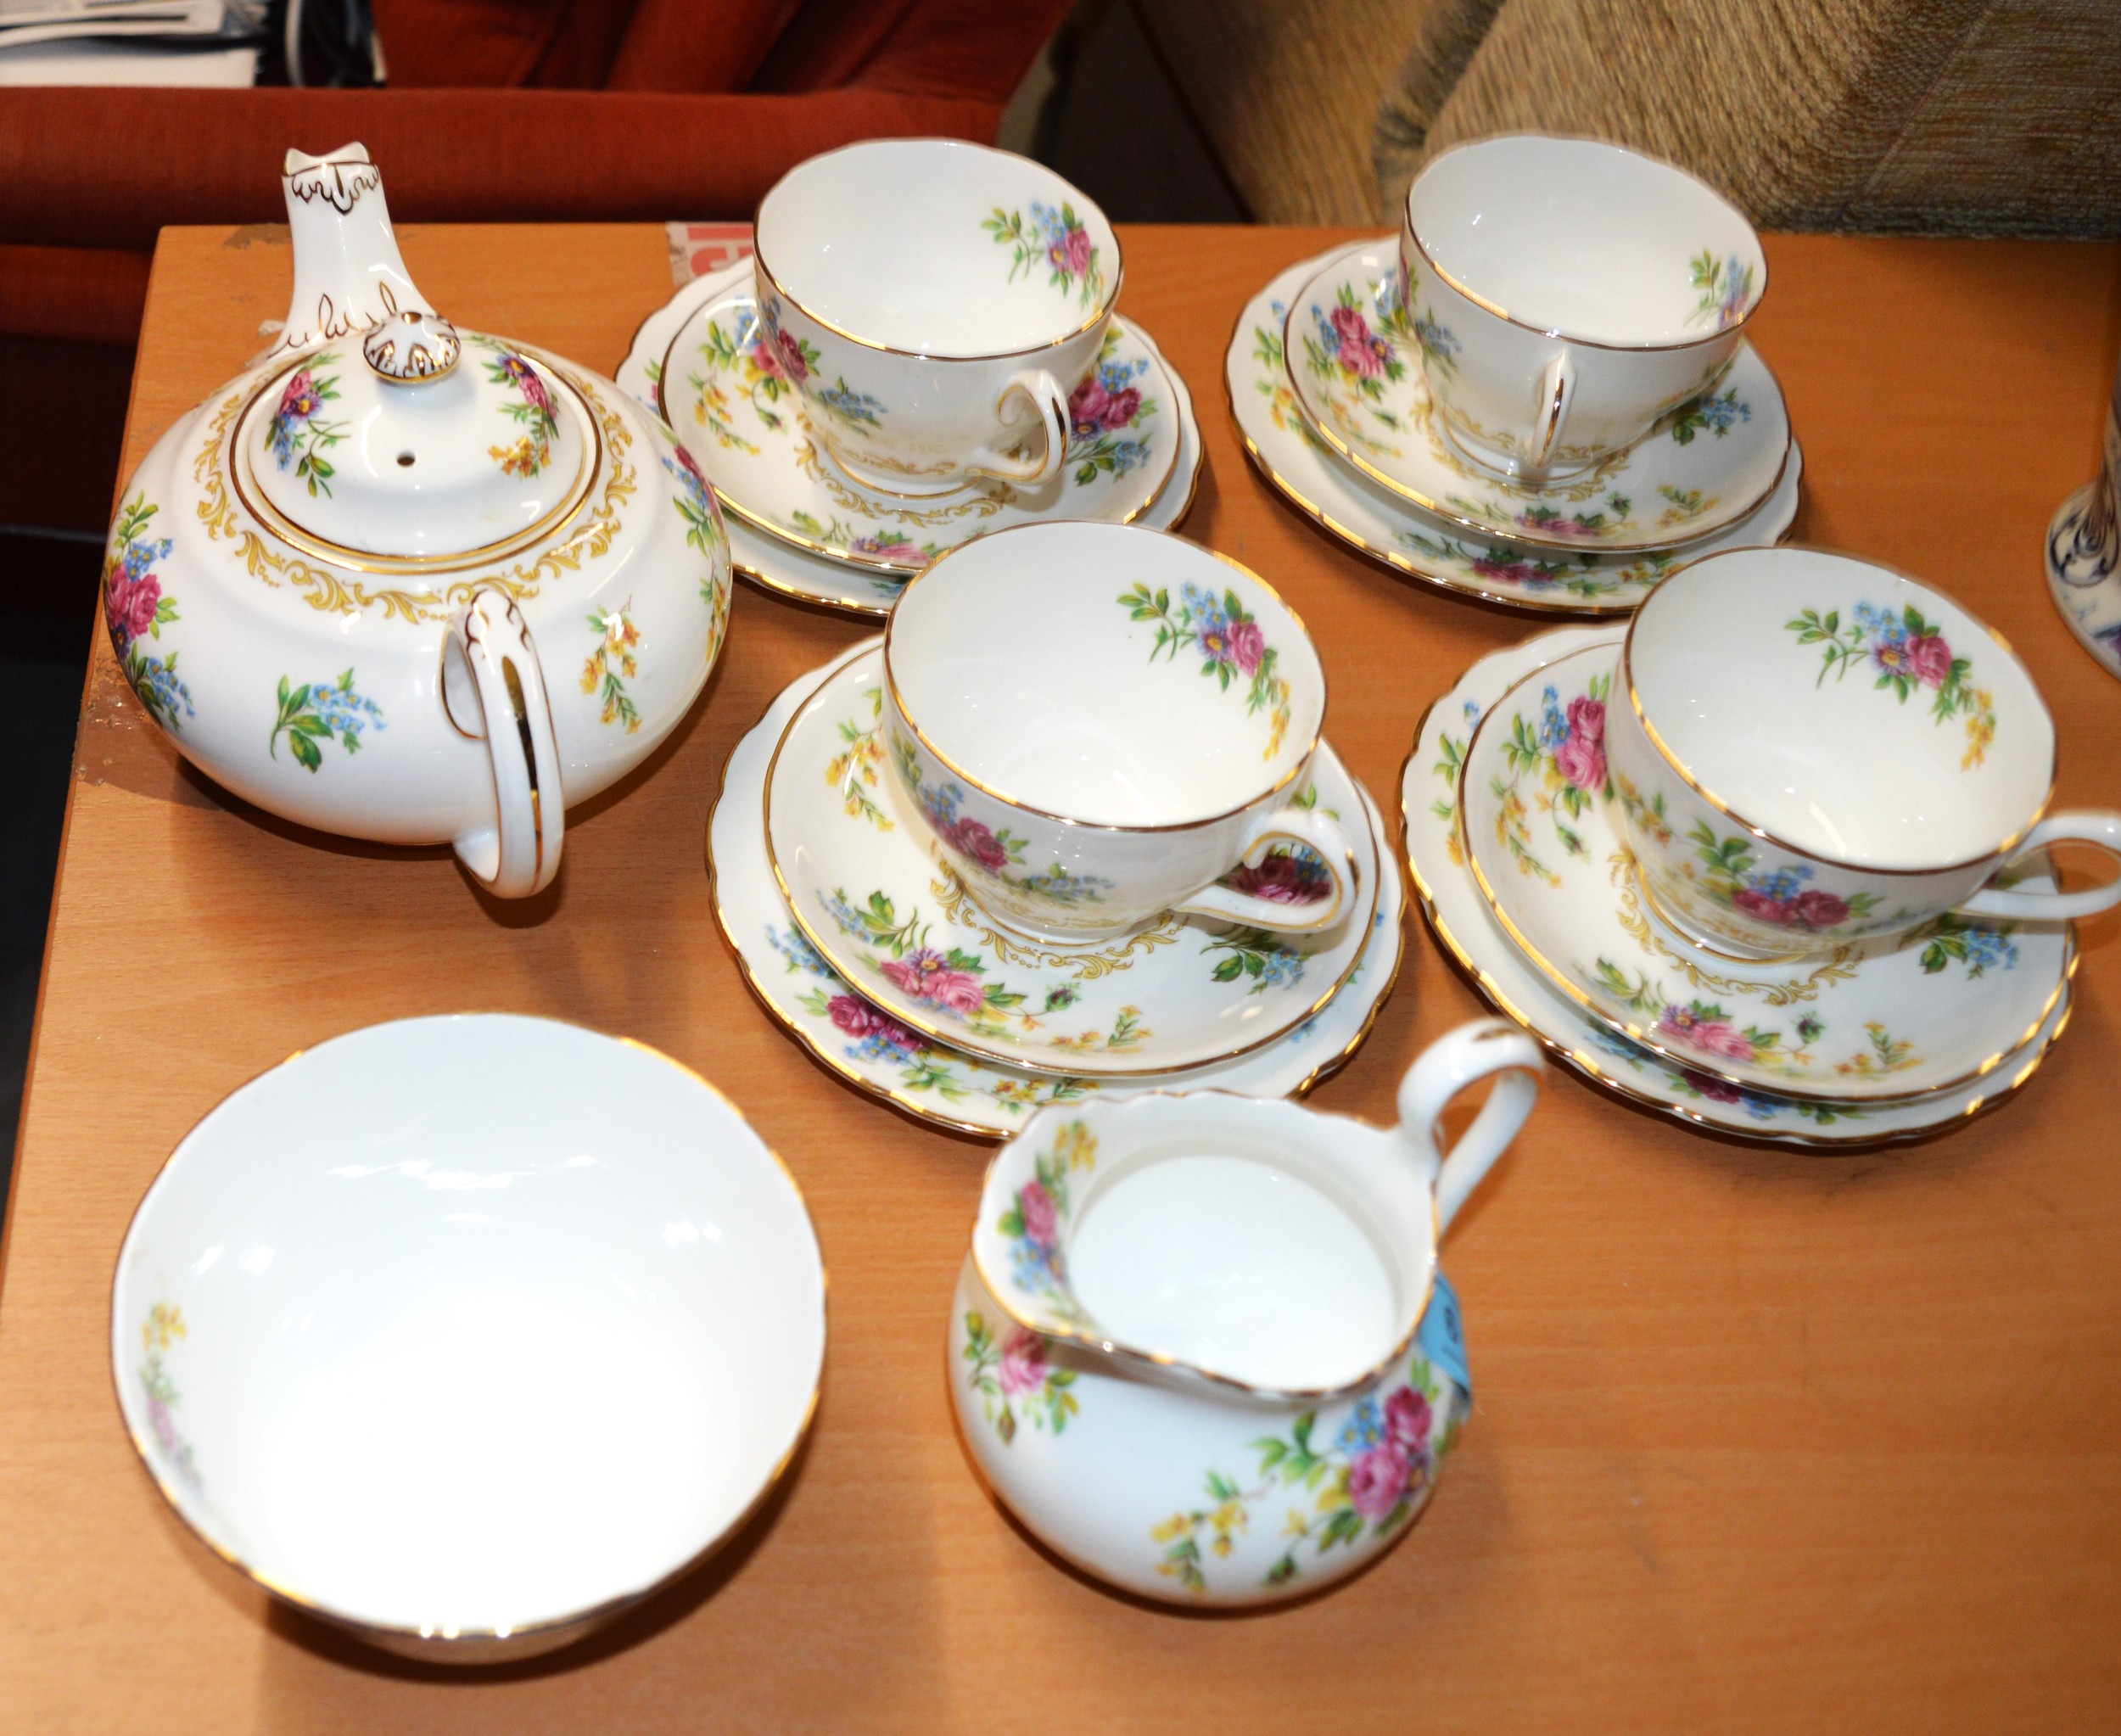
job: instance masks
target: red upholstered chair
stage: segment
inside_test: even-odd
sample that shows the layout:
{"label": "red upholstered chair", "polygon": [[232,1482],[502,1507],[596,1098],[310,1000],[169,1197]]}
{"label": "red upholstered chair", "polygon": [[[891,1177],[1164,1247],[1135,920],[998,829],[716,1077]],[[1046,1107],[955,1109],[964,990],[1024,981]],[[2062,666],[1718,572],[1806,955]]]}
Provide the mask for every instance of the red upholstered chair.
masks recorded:
{"label": "red upholstered chair", "polygon": [[[320,148],[358,137],[389,165],[392,213],[401,221],[607,220],[744,216],[784,170],[809,154],[858,137],[897,134],[992,138],[1005,101],[1069,4],[1063,0],[372,0],[390,84],[379,91],[20,88],[0,92],[0,522],[100,530],[107,517],[150,254],[161,224],[281,221],[277,164],[290,143]],[[526,160],[540,164],[534,179],[515,172]]]}

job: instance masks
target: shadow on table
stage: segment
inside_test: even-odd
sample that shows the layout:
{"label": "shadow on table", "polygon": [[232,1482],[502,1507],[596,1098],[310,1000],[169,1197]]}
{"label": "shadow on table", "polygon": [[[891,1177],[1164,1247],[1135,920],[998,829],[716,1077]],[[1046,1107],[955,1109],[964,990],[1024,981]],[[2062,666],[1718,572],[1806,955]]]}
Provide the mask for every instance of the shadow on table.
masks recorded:
{"label": "shadow on table", "polygon": [[0,529],[0,1109],[8,1133],[0,1153],[0,1212],[4,1208],[21,1106],[100,570],[101,541]]}

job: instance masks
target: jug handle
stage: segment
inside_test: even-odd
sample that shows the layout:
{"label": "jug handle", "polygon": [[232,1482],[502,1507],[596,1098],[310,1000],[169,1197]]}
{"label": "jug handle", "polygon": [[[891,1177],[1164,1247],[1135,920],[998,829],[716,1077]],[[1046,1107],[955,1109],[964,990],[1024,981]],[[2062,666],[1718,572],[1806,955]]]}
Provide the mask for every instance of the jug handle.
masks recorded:
{"label": "jug handle", "polygon": [[559,867],[565,823],[559,753],[546,683],[527,624],[514,600],[495,586],[478,590],[445,639],[442,699],[451,721],[462,735],[486,742],[494,779],[497,824],[470,830],[455,840],[455,851],[473,878],[497,898],[531,897],[550,884]]}
{"label": "jug handle", "polygon": [[1425,1050],[1403,1077],[1397,1097],[1402,1131],[1423,1153],[1438,1153],[1437,1123],[1447,1105],[1466,1087],[1492,1074],[1503,1074],[1472,1123],[1447,1155],[1441,1156],[1434,1184],[1440,1235],[1523,1126],[1534,1106],[1544,1064],[1539,1046],[1524,1030],[1506,1020],[1492,1018],[1469,1022],[1448,1033]]}

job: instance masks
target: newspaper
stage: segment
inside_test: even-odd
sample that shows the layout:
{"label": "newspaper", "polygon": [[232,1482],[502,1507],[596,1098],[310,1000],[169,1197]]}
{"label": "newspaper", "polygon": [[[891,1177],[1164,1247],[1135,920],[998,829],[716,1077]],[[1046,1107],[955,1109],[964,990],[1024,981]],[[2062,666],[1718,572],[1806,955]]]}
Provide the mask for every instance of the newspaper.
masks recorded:
{"label": "newspaper", "polygon": [[262,28],[266,8],[261,0],[0,0],[0,48],[20,48],[36,42],[132,37],[175,41],[244,38],[256,36]]}

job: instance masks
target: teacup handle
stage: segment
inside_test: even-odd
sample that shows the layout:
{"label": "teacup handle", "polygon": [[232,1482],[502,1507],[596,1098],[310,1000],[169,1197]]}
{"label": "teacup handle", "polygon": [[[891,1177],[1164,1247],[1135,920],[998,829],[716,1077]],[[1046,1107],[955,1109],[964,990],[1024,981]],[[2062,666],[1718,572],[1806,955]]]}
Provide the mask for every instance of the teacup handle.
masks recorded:
{"label": "teacup handle", "polygon": [[1045,439],[1044,451],[1036,460],[1014,456],[988,446],[977,450],[965,467],[968,474],[989,477],[1028,488],[1042,486],[1058,473],[1066,458],[1069,426],[1067,395],[1054,375],[1045,369],[1023,369],[1012,375],[997,400],[996,412],[999,416],[1012,397],[1020,394],[1030,399],[1044,425]]}
{"label": "teacup handle", "polygon": [[[1543,1062],[1538,1044],[1518,1026],[1500,1018],[1489,1018],[1460,1026],[1430,1044],[1408,1069],[1399,1088],[1397,1100],[1402,1132],[1421,1151],[1441,1157],[1434,1187],[1441,1234],[1524,1125],[1536,1102]],[[1473,1122],[1447,1156],[1438,1151],[1437,1123],[1448,1104],[1469,1084],[1497,1072],[1503,1073]]]}
{"label": "teacup handle", "polygon": [[[2097,914],[2121,903],[2121,873],[2102,885],[2071,893],[1984,888],[1958,906],[1965,913],[2039,920],[2066,920]],[[2037,849],[2057,842],[2079,842],[2103,848],[2121,864],[2121,813],[2078,809],[2050,816],[2034,827],[2004,866],[2010,866]]]}
{"label": "teacup handle", "polygon": [[1572,400],[1575,375],[1566,351],[1557,351],[1548,361],[1539,382],[1534,436],[1525,462],[1527,469],[1542,470],[1548,467],[1559,445]]}
{"label": "teacup handle", "polygon": [[1325,897],[1298,904],[1212,882],[1172,907],[1180,913],[1202,915],[1284,932],[1313,932],[1332,927],[1352,904],[1360,878],[1352,845],[1339,821],[1321,811],[1290,805],[1256,816],[1246,829],[1240,859],[1241,865],[1257,869],[1277,845],[1301,844],[1318,854],[1330,881]]}
{"label": "teacup handle", "polygon": [[459,733],[487,742],[496,798],[497,824],[473,828],[454,840],[455,852],[474,878],[497,898],[532,896],[550,884],[559,865],[565,828],[559,753],[545,680],[526,622],[513,599],[490,585],[477,591],[445,641],[442,690],[445,711]]}

